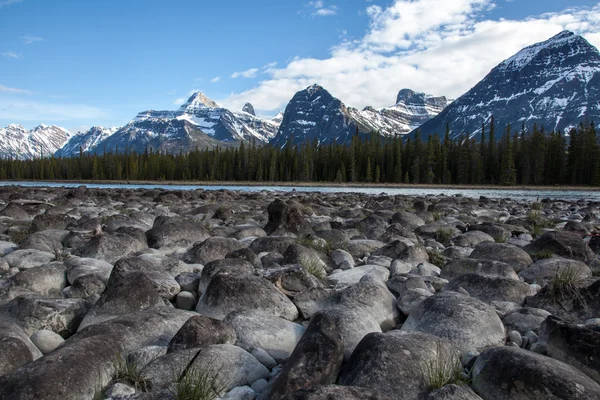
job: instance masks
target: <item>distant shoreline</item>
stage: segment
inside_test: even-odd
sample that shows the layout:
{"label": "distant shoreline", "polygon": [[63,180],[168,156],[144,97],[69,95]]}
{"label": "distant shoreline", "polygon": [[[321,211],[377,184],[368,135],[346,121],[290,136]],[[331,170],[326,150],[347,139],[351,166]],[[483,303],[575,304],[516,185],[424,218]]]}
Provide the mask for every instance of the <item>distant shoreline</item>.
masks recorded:
{"label": "distant shoreline", "polygon": [[16,183],[20,182],[29,183],[70,184],[79,184],[83,185],[90,184],[135,185],[192,186],[242,186],[289,187],[322,187],[343,188],[396,189],[430,189],[463,190],[510,190],[539,191],[541,192],[550,190],[557,191],[600,191],[600,187],[586,186],[564,186],[560,185],[552,186],[504,186],[482,185],[455,185],[427,184],[359,183],[312,182],[267,182],[245,181],[160,181],[128,180],[85,180],[87,181],[76,180],[1,180],[0,183]]}

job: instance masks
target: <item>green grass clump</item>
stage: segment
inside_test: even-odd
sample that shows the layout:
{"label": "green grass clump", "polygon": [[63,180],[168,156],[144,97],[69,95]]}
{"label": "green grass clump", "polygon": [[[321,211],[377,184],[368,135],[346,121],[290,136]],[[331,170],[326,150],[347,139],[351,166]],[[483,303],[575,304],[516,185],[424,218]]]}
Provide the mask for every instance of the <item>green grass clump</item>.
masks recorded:
{"label": "green grass clump", "polygon": [[563,300],[581,300],[581,292],[580,285],[585,278],[581,270],[573,267],[566,267],[558,270],[549,283],[549,294],[551,299],[556,302],[559,302]]}
{"label": "green grass clump", "polygon": [[327,276],[322,264],[317,260],[309,257],[305,257],[300,260],[300,265],[310,274],[314,276],[321,281],[325,280]]}
{"label": "green grass clump", "polygon": [[532,255],[532,258],[537,261],[539,260],[552,258],[553,257],[555,253],[551,250],[541,250]]}
{"label": "green grass clump", "polygon": [[433,391],[451,384],[462,385],[466,383],[466,382],[462,374],[462,365],[457,354],[444,351],[439,343],[437,345],[437,357],[430,359],[422,365],[422,370],[428,390]]}
{"label": "green grass clump", "polygon": [[149,391],[150,387],[150,383],[147,378],[143,367],[137,362],[132,360],[120,354],[113,363],[115,370],[114,381],[117,382],[126,383],[131,385],[136,389],[145,392]]}
{"label": "green grass clump", "polygon": [[218,371],[208,368],[192,367],[183,373],[178,380],[176,380],[171,389],[172,394],[175,400],[215,400],[224,392],[227,386],[220,378]]}
{"label": "green grass clump", "polygon": [[440,228],[435,232],[434,237],[434,239],[445,246],[449,246],[451,240],[454,236],[454,232],[452,229],[448,228]]}
{"label": "green grass clump", "polygon": [[446,258],[442,256],[440,252],[437,250],[427,250],[427,252],[429,256],[429,262],[434,265],[440,268],[442,268],[446,263]]}
{"label": "green grass clump", "polygon": [[309,236],[305,236],[303,237],[297,238],[297,243],[305,247],[314,249],[319,252],[329,255],[332,250],[332,243],[320,238],[312,238]]}

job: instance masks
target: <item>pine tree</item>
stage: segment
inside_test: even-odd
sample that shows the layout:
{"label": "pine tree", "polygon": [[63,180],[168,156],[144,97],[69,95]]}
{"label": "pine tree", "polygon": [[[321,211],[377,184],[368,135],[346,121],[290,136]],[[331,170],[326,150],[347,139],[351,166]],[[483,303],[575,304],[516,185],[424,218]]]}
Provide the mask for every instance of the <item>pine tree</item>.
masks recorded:
{"label": "pine tree", "polygon": [[504,137],[501,171],[500,180],[500,184],[506,186],[511,186],[516,184],[516,173],[512,149],[512,144],[510,138],[510,127],[506,133]]}

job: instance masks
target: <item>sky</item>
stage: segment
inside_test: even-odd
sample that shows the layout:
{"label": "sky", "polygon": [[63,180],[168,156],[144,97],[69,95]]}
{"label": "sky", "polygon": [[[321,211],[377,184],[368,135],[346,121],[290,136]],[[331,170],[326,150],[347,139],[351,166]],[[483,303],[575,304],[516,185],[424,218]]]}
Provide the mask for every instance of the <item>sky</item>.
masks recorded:
{"label": "sky", "polygon": [[457,98],[481,80],[494,66],[526,46],[547,39],[565,29],[581,34],[593,45],[600,47],[600,1],[578,0],[312,0],[229,0],[225,1],[181,0],[170,2],[158,0],[0,0],[0,128],[15,122],[29,129],[42,123],[59,125],[75,132],[94,125],[123,126],[143,110],[176,110],[193,91],[201,91],[221,105],[237,111],[247,102],[252,103],[260,116],[271,117],[283,110],[295,92],[317,82],[349,106],[361,108],[369,105],[377,108],[392,105],[399,90],[403,88]]}

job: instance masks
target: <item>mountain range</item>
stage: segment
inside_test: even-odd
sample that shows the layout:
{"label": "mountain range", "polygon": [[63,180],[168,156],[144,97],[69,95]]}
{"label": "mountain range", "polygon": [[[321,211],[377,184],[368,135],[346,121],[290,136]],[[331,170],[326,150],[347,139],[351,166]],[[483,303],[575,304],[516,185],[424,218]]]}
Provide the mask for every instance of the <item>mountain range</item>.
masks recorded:
{"label": "mountain range", "polygon": [[498,128],[511,124],[515,130],[523,124],[528,128],[535,124],[548,130],[567,130],[583,121],[600,121],[600,52],[582,37],[566,30],[546,41],[527,47],[498,65],[469,91],[454,101],[442,96],[438,97],[405,89],[400,90],[393,106],[380,109],[368,107],[361,110],[347,106],[324,88],[315,84],[295,94],[283,112],[271,119],[258,117],[252,104],[246,103],[240,111],[232,111],[222,107],[202,93],[196,92],[176,111],[143,111],[122,128],[93,127],[87,131],[73,134],[60,127],[41,125],[29,131],[19,125],[13,124],[0,130],[0,156],[25,159],[53,154],[64,157],[75,156],[80,152],[129,151],[143,152],[148,148],[171,153],[222,146],[236,146],[245,141],[282,147],[290,140],[295,144],[315,140],[320,144],[347,143],[356,132],[362,135],[377,133],[385,137],[419,133],[423,135],[443,134],[448,125],[452,139],[466,132],[472,137],[480,138],[482,126],[489,125],[493,114]]}

